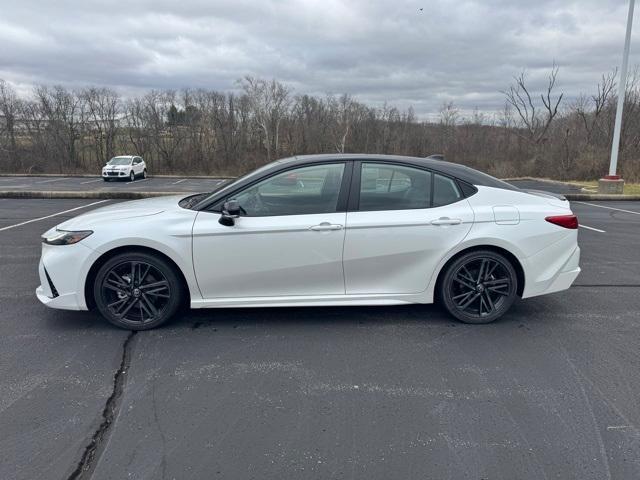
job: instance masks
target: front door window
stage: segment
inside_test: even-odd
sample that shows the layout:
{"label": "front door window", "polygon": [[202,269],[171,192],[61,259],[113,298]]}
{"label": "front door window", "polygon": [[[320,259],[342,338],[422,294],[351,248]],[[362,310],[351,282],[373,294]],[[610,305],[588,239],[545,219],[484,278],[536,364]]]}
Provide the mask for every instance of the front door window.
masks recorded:
{"label": "front door window", "polygon": [[237,194],[233,197],[238,201],[243,210],[243,216],[254,217],[315,214],[336,212],[337,206],[344,170],[344,163],[304,167],[287,171],[276,175],[256,184]]}

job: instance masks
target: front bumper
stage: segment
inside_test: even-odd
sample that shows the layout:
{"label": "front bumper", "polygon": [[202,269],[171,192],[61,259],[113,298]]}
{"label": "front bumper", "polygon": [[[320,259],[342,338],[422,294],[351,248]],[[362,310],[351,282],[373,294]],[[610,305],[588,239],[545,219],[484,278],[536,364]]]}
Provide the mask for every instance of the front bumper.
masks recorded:
{"label": "front bumper", "polygon": [[40,285],[35,292],[38,299],[45,305],[52,308],[72,310],[87,310],[84,292],[84,283],[92,257],[96,253],[91,249],[80,242],[73,245],[57,246],[42,244],[42,253],[38,268],[40,281]]}
{"label": "front bumper", "polygon": [[103,170],[102,172],[102,176],[110,178],[125,177],[128,175],[126,171],[122,170],[118,171],[107,171]]}

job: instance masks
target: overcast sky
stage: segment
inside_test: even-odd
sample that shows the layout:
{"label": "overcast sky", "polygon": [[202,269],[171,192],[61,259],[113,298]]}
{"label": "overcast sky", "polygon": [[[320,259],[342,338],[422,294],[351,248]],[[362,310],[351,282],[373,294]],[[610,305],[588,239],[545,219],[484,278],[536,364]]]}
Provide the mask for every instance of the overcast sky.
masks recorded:
{"label": "overcast sky", "polygon": [[[533,85],[541,88],[553,61],[560,67],[559,85],[570,98],[582,91],[592,93],[601,74],[620,65],[629,0],[594,0],[566,1],[538,0],[417,1],[337,0],[244,0],[226,1],[204,0],[101,0],[0,0],[0,76],[25,93],[36,83],[72,86],[99,85],[111,86],[126,94],[153,88],[203,87],[224,90],[236,89],[236,80],[248,74],[277,79],[290,85],[299,94],[350,93],[363,102],[377,105],[385,101],[404,108],[412,104],[419,114],[435,113],[444,101],[453,101],[462,109],[498,110],[504,104],[500,90],[507,88],[512,76],[526,69]],[[640,64],[640,7],[636,9],[636,26],[632,39],[631,64]]]}

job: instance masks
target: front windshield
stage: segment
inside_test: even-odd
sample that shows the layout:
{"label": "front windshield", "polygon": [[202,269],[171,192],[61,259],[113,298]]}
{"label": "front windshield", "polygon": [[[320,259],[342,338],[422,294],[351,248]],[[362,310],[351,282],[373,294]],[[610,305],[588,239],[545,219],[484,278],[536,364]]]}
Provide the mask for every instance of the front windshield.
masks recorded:
{"label": "front windshield", "polygon": [[129,157],[114,157],[106,164],[111,165],[127,165],[131,164],[131,158]]}

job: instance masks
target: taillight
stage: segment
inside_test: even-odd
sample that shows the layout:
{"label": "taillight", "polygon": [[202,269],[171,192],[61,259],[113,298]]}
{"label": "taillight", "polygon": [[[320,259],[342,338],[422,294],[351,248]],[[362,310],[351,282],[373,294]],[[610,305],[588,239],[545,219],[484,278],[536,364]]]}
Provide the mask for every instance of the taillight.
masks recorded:
{"label": "taillight", "polygon": [[546,221],[564,228],[571,229],[578,229],[578,220],[576,215],[559,215],[557,216],[549,216],[545,218]]}

